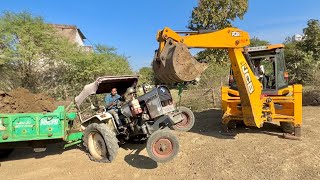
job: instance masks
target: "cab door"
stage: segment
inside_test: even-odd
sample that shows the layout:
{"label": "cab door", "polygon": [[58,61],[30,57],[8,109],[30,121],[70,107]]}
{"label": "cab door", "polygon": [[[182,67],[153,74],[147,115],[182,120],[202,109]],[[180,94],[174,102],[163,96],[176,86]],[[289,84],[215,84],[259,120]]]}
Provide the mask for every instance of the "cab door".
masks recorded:
{"label": "cab door", "polygon": [[272,60],[272,71],[273,72],[269,73],[268,80],[268,88],[264,88],[262,94],[269,95],[278,95],[278,91],[281,89],[288,87],[288,74],[286,70],[284,54],[284,49],[276,49],[275,52],[274,56]]}

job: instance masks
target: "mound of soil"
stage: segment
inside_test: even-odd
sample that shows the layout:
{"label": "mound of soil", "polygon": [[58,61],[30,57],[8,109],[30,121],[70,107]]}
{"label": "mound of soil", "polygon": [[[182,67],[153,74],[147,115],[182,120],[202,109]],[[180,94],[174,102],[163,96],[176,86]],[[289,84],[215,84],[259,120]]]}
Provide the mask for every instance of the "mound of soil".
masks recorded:
{"label": "mound of soil", "polygon": [[29,90],[23,88],[20,88],[7,92],[0,91],[0,113],[26,113],[47,112],[51,112],[55,110],[56,108],[54,99],[45,94],[42,93],[36,94],[31,93]]}
{"label": "mound of soil", "polygon": [[312,90],[314,91],[310,91],[303,93],[303,105],[305,105],[320,106],[320,90]]}

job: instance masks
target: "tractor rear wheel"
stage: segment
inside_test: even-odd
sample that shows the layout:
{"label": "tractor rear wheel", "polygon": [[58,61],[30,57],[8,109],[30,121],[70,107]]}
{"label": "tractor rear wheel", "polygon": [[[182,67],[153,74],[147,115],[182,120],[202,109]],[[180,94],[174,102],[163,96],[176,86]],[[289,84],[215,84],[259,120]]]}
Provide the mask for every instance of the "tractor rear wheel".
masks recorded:
{"label": "tractor rear wheel", "polygon": [[179,144],[178,140],[175,135],[170,132],[171,131],[163,130],[158,130],[160,131],[156,131],[148,138],[147,143],[146,149],[150,158],[157,162],[162,163],[168,162],[169,161],[173,159],[177,154],[179,150]]}
{"label": "tractor rear wheel", "polygon": [[182,113],[183,120],[176,124],[171,127],[171,129],[175,129],[174,130],[186,132],[190,130],[194,125],[195,121],[195,117],[192,111],[188,108],[181,106],[177,109]]}
{"label": "tractor rear wheel", "polygon": [[108,163],[112,162],[115,158],[117,154],[118,148],[119,150],[118,140],[113,132],[104,124],[102,124],[92,123],[86,127],[83,138],[83,143],[86,148],[89,152],[89,158],[94,161],[106,163]]}

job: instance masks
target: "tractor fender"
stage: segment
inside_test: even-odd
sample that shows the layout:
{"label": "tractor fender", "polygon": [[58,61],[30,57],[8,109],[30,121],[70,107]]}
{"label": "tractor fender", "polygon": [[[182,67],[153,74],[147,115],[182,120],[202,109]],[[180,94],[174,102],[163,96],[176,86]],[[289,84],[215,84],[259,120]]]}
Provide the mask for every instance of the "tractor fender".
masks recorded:
{"label": "tractor fender", "polygon": [[108,128],[114,132],[116,134],[120,133],[118,132],[116,124],[113,117],[110,113],[106,112],[103,113],[99,114],[97,114],[89,118],[82,122],[81,127],[82,130],[84,130],[89,124],[94,123],[100,123],[102,122],[106,124]]}

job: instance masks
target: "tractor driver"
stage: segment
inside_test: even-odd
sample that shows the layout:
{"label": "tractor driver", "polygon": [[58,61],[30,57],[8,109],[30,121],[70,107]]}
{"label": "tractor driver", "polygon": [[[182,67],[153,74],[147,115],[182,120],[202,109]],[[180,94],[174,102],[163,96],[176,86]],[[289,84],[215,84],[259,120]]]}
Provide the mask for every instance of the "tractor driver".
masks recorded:
{"label": "tractor driver", "polygon": [[107,112],[109,112],[114,117],[115,121],[117,124],[119,128],[119,129],[123,129],[123,126],[118,114],[119,109],[117,108],[117,104],[120,100],[121,97],[118,93],[117,95],[117,90],[118,89],[114,88],[110,91],[112,92],[105,97],[106,108]]}

